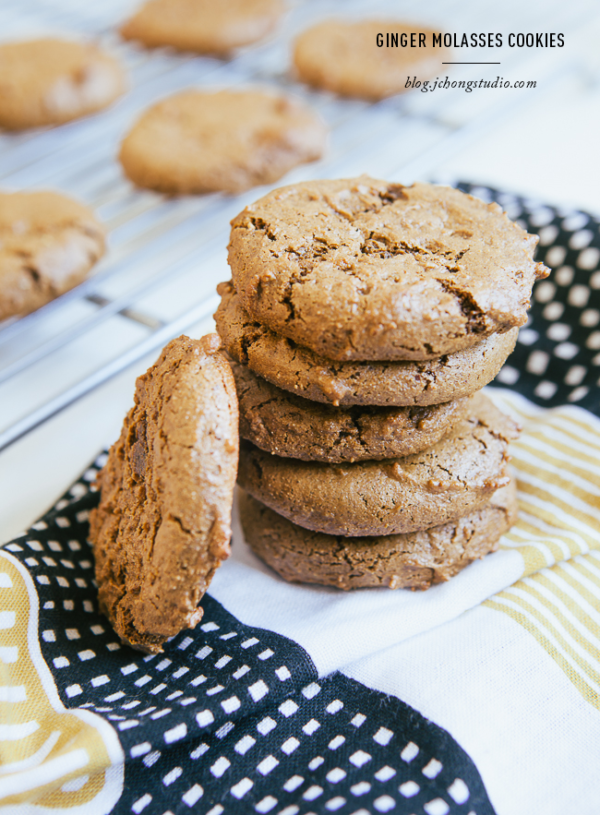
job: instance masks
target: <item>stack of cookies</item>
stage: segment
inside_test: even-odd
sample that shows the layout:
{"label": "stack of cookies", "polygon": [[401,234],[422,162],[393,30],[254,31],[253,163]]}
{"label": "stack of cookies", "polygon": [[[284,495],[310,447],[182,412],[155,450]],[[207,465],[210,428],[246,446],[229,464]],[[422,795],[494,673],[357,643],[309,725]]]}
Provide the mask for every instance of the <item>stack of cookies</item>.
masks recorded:
{"label": "stack of cookies", "polygon": [[233,220],[229,256],[233,280],[218,287],[222,298],[215,320],[226,350],[233,360],[240,407],[241,448],[238,482],[246,492],[240,503],[242,525],[250,547],[285,579],[348,588],[370,586],[424,588],[453,576],[471,561],[495,549],[516,516],[515,491],[508,472],[508,445],[519,429],[478,390],[493,379],[514,347],[519,326],[525,323],[533,281],[547,275],[545,267],[532,260],[537,240],[510,221],[496,204],[488,205],[457,190],[423,184],[405,186],[364,178],[308,182],[275,190],[246,209]]}

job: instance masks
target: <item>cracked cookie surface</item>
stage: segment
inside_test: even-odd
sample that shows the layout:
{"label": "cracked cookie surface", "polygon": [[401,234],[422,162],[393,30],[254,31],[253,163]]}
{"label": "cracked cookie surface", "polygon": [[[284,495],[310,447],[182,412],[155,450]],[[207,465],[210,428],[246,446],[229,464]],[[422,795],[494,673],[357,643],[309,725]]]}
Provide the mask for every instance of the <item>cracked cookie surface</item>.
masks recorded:
{"label": "cracked cookie surface", "polygon": [[237,397],[231,368],[221,352],[218,337],[213,334],[196,341],[183,336],[167,344],[157,362],[136,381],[135,404],[126,416],[119,440],[111,447],[107,462],[97,478],[102,498],[90,517],[90,538],[94,549],[100,606],[121,638],[139,650],[159,653],[165,640],[187,627],[193,628],[203,616],[199,604],[217,567],[228,556],[231,533],[231,513],[238,453]]}
{"label": "cracked cookie surface", "polygon": [[63,123],[97,111],[106,107],[126,90],[126,81],[122,67],[116,59],[93,44],[50,38],[0,44],[0,126],[13,130]]}
{"label": "cracked cookie surface", "polygon": [[470,395],[488,384],[496,375],[515,346],[518,334],[517,327],[504,334],[495,334],[464,350],[425,362],[396,361],[390,362],[337,362],[319,355],[272,331],[251,318],[241,306],[232,283],[220,283],[217,289],[222,299],[215,316],[217,328],[229,355],[261,377],[283,389],[310,400],[335,405],[373,405],[388,406],[433,405]]}
{"label": "cracked cookie surface", "polygon": [[52,192],[32,192],[28,193],[0,193],[0,320],[29,313],[62,294],[81,282],[105,250],[105,230],[90,209],[68,197]]}
{"label": "cracked cookie surface", "polygon": [[242,91],[211,92],[188,90],[162,100],[145,111],[121,144],[119,158],[127,176],[138,186],[169,193],[200,193],[214,191],[239,192],[256,185],[274,182],[296,165],[315,160],[321,156],[326,143],[326,128],[316,114],[298,100],[275,93],[249,89]]}
{"label": "cracked cookie surface", "polygon": [[238,394],[240,418],[240,436],[265,451],[281,456],[309,461],[336,462],[386,459],[416,453],[436,443],[468,414],[472,401],[469,397],[429,407],[370,407],[338,408],[310,401],[284,391],[253,374],[247,367],[234,362],[232,366]]}
{"label": "cracked cookie surface", "polygon": [[342,536],[388,535],[422,530],[454,520],[487,504],[493,492],[507,484],[508,443],[518,435],[518,426],[507,416],[502,413],[481,393],[474,397],[469,416],[460,422],[439,442],[426,450],[403,458],[336,464],[300,461],[266,453],[247,442],[241,444],[238,484],[263,504],[297,524],[311,530]]}
{"label": "cracked cookie surface", "polygon": [[[345,96],[353,96],[375,100],[406,91],[407,73],[422,81],[437,76],[445,69],[441,64],[449,53],[449,49],[431,46],[433,30],[403,24],[395,20],[373,20],[365,19],[351,22],[341,19],[329,19],[320,22],[302,32],[294,43],[293,60],[298,77],[307,84]],[[408,47],[378,47],[377,34],[397,35],[399,43],[403,34],[407,39]],[[417,44],[419,33],[425,36],[424,45],[410,48],[410,34],[415,32]]]}
{"label": "cracked cookie surface", "polygon": [[347,590],[356,588],[385,586],[392,588],[428,589],[432,585],[448,580],[476,559],[496,550],[500,538],[516,521],[518,511],[515,482],[511,480],[510,484],[496,491],[488,504],[452,522],[417,532],[374,537],[341,537],[307,530],[275,513],[246,493],[240,491],[239,500],[240,518],[246,541],[257,555],[287,581],[325,585]]}
{"label": "cracked cookie surface", "polygon": [[180,50],[202,53],[225,55],[237,48],[259,40],[268,34],[275,26],[286,8],[281,0],[186,0],[148,0],[122,27],[120,33],[126,39],[137,40],[149,47],[171,46]]}
{"label": "cracked cookie surface", "polygon": [[503,333],[526,322],[533,282],[547,275],[548,269],[532,259],[538,239],[511,222],[496,203],[488,205],[455,189],[418,183],[408,188],[363,176],[353,179],[311,181],[276,189],[246,208],[233,220],[228,254],[234,283],[243,308],[259,323],[331,360],[428,360],[465,349],[496,333]]}

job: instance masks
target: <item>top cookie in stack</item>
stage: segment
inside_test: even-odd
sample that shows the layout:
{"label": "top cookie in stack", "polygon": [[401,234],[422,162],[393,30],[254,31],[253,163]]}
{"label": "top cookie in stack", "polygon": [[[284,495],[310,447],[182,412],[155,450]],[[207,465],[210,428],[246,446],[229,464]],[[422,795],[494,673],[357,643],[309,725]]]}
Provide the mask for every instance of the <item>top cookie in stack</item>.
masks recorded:
{"label": "top cookie in stack", "polygon": [[[254,443],[245,447],[240,463],[239,483],[272,511],[246,503],[247,541],[285,577],[348,586],[381,584],[425,587],[452,574],[493,547],[514,516],[514,495],[507,492],[507,444],[517,428],[482,396],[468,398],[494,377],[514,346],[518,327],[525,323],[532,285],[548,271],[532,259],[537,240],[509,221],[497,205],[488,205],[457,190],[423,184],[407,187],[366,178],[310,182],[277,189],[244,210],[233,222],[229,252],[233,281],[220,287],[222,301],[216,316],[218,330],[236,366],[242,436]],[[467,530],[491,523],[482,541]],[[377,555],[377,570],[370,567],[376,545],[390,556]],[[460,552],[439,544],[461,538]]]}

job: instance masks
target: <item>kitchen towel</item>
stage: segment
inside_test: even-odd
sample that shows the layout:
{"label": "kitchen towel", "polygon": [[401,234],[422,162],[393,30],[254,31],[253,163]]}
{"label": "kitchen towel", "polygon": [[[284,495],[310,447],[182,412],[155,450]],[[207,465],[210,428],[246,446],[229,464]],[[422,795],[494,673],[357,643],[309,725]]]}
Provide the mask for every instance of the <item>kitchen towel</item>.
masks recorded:
{"label": "kitchen towel", "polygon": [[157,813],[401,813],[503,815],[600,811],[600,703],[600,319],[599,222],[585,213],[559,210],[485,188],[460,185],[468,192],[499,203],[525,227],[540,234],[538,258],[554,269],[549,279],[536,284],[529,324],[521,330],[517,348],[488,393],[524,425],[523,435],[510,446],[519,489],[520,517],[497,551],[448,582],[422,593],[379,589],[350,592],[286,584],[253,556],[235,522],[232,557],[219,570],[203,603],[205,614],[195,631],[184,631],[168,643],[162,656],[145,656],[120,643],[97,608],[92,552],[87,542],[88,516],[98,497],[90,487],[105,457],[104,453],[39,522],[0,551],[0,812]]}

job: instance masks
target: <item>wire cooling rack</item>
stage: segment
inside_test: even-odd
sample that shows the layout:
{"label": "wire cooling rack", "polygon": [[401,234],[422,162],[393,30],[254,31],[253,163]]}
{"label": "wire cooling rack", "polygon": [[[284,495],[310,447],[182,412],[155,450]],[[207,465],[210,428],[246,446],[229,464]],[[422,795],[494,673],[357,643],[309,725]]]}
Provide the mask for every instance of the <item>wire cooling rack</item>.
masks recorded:
{"label": "wire cooling rack", "polygon": [[[212,314],[216,307],[215,284],[229,277],[225,251],[230,219],[248,203],[266,192],[269,187],[256,188],[240,196],[209,195],[172,198],[134,188],[123,176],[116,158],[119,142],[142,110],[164,96],[190,86],[214,88],[249,85],[273,87],[304,99],[320,114],[331,130],[329,149],[323,160],[295,169],[274,186],[310,178],[351,176],[362,172],[408,183],[431,175],[453,152],[462,149],[543,93],[547,93],[570,72],[586,73],[584,62],[562,54],[501,48],[475,59],[500,61],[501,65],[453,66],[450,79],[481,79],[536,80],[536,90],[500,90],[467,94],[461,89],[422,93],[416,91],[374,104],[310,90],[295,81],[290,70],[290,44],[296,34],[320,18],[337,15],[403,18],[444,31],[502,31],[540,31],[539,5],[507,0],[498,8],[483,8],[472,0],[434,0],[425,6],[402,0],[375,3],[310,0],[290,3],[286,17],[272,37],[225,60],[176,53],[167,49],[148,51],[120,40],[116,29],[137,4],[129,0],[107,0],[93,5],[74,0],[21,0],[19,4],[0,3],[0,39],[7,40],[54,33],[95,39],[122,59],[129,76],[130,90],[116,105],[100,114],[56,128],[41,129],[18,134],[0,133],[0,185],[4,190],[55,189],[76,197],[92,207],[109,229],[109,250],[88,281],[25,318],[0,322],[0,450],[186,329]],[[591,0],[546,0],[543,9],[543,30],[564,32],[573,42],[599,13]]]}

